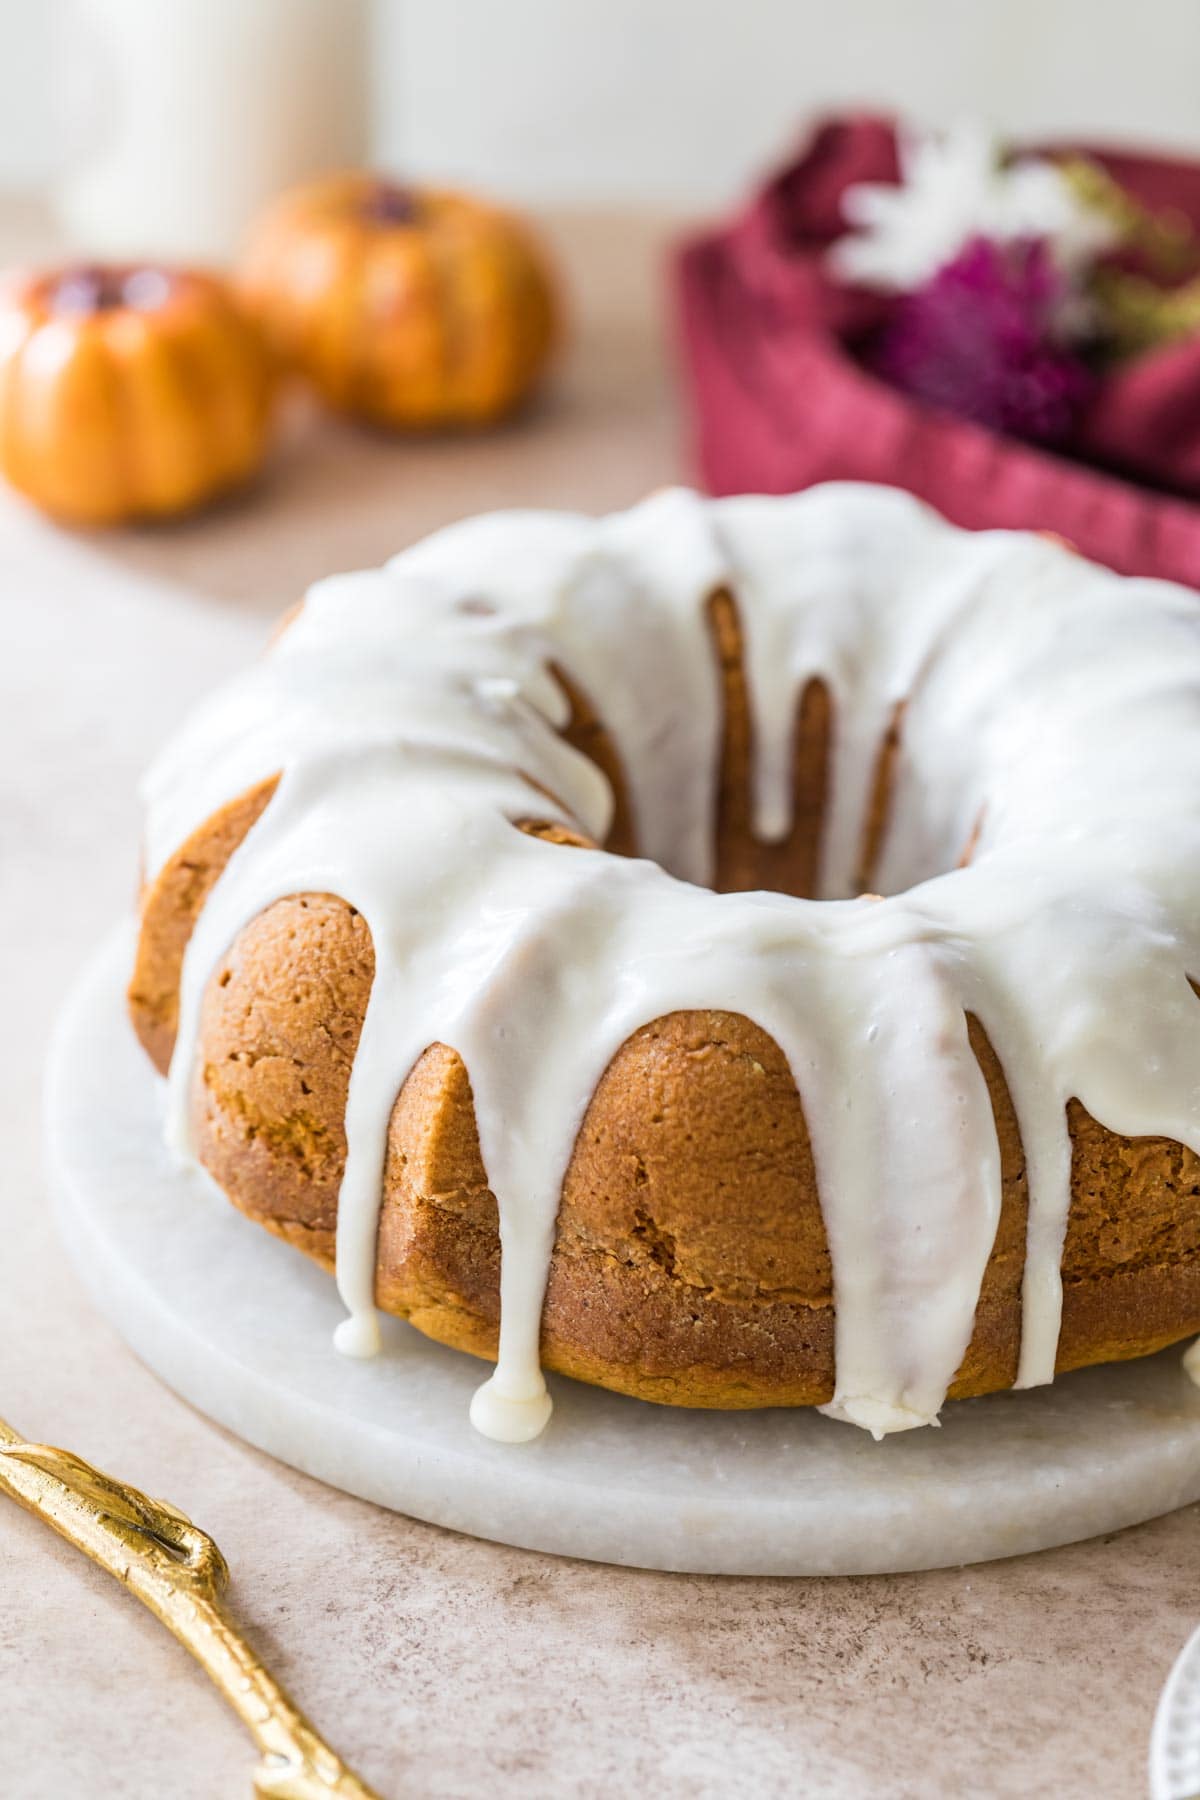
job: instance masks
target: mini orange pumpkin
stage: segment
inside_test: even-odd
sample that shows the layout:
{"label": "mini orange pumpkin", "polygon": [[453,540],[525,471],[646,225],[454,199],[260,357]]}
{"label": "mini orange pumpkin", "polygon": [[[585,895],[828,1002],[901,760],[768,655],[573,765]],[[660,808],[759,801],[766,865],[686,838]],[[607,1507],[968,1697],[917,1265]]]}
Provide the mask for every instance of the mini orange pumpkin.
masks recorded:
{"label": "mini orange pumpkin", "polygon": [[272,361],[260,329],[225,283],[207,274],[166,267],[69,267],[13,277],[0,295],[0,470],[14,486],[46,511],[69,523],[100,525],[183,512],[240,483],[258,467],[266,447],[274,383]]}
{"label": "mini orange pumpkin", "polygon": [[330,406],[391,427],[420,428],[489,422],[509,411],[527,394],[543,369],[555,337],[557,308],[553,280],[537,240],[518,218],[460,193],[405,188],[364,171],[329,177],[285,195],[252,237],[242,272],[243,290],[284,361],[307,375]]}

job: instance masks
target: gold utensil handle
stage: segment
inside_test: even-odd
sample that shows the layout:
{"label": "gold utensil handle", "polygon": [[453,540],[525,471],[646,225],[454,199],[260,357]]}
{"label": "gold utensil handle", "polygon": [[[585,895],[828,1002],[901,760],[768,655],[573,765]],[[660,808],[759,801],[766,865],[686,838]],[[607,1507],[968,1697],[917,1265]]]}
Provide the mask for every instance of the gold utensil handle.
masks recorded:
{"label": "gold utensil handle", "polygon": [[101,1472],[69,1452],[26,1442],[0,1419],[0,1487],[120,1581],[171,1630],[199,1662],[250,1731],[262,1755],[254,1776],[254,1792],[262,1800],[381,1800],[329,1748],[243,1638],[220,1603],[229,1568],[215,1542],[173,1506],[155,1500]]}

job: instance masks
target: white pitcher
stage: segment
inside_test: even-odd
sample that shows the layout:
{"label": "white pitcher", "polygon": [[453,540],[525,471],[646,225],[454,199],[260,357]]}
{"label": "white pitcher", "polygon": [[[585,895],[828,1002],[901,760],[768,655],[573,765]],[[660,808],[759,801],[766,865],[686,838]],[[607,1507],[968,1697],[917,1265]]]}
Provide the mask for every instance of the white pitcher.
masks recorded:
{"label": "white pitcher", "polygon": [[66,12],[60,60],[63,108],[72,148],[54,188],[57,211],[72,245],[85,255],[111,258],[160,257],[221,262],[235,254],[249,220],[282,188],[311,174],[362,163],[369,153],[368,38],[370,0],[77,0]]}

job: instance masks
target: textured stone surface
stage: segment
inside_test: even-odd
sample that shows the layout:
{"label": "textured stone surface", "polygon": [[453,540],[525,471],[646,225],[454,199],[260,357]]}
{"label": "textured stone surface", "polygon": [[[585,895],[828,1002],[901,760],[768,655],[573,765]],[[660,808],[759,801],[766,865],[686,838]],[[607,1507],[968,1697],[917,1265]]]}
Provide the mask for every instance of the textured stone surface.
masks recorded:
{"label": "textured stone surface", "polygon": [[[387,1796],[546,1795],[823,1795],[1140,1796],[1153,1702],[1176,1650],[1195,1621],[1200,1508],[1103,1541],[968,1571],[832,1582],[719,1581],[596,1568],[491,1547],[373,1510],[270,1463],[190,1413],[134,1361],[83,1300],[56,1246],[39,1187],[36,1116],[40,1063],[53,1012],[98,935],[129,900],[137,822],[133,779],[181,706],[260,641],[266,619],[318,573],[375,559],[457,512],[511,502],[617,506],[678,471],[674,429],[649,343],[627,323],[648,277],[625,263],[616,237],[601,243],[587,303],[602,310],[591,374],[571,373],[557,400],[524,428],[486,442],[397,448],[333,427],[308,448],[293,440],[259,500],[180,528],[86,542],[64,540],[7,503],[0,505],[0,978],[8,1022],[0,1046],[5,1238],[0,1267],[0,1412],[29,1433],[59,1441],[192,1510],[228,1552],[243,1616],[297,1693]],[[0,1720],[6,1797],[57,1800],[73,1790],[115,1800],[209,1800],[248,1792],[247,1743],[181,1651],[111,1583],[15,1508],[0,1506]],[[129,587],[131,573],[191,583],[216,598]]]}

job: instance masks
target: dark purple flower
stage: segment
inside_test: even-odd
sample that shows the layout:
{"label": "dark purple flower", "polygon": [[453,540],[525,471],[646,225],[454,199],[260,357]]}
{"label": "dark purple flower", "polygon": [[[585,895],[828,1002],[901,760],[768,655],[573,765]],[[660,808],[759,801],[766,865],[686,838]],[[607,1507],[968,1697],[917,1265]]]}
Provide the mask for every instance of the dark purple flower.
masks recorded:
{"label": "dark purple flower", "polygon": [[899,299],[871,360],[885,378],[920,400],[959,414],[995,430],[1044,443],[1066,438],[1092,388],[1092,378],[1081,358],[1065,344],[1061,323],[1069,292],[1043,239],[1028,239],[1002,243],[977,236],[920,289]]}

